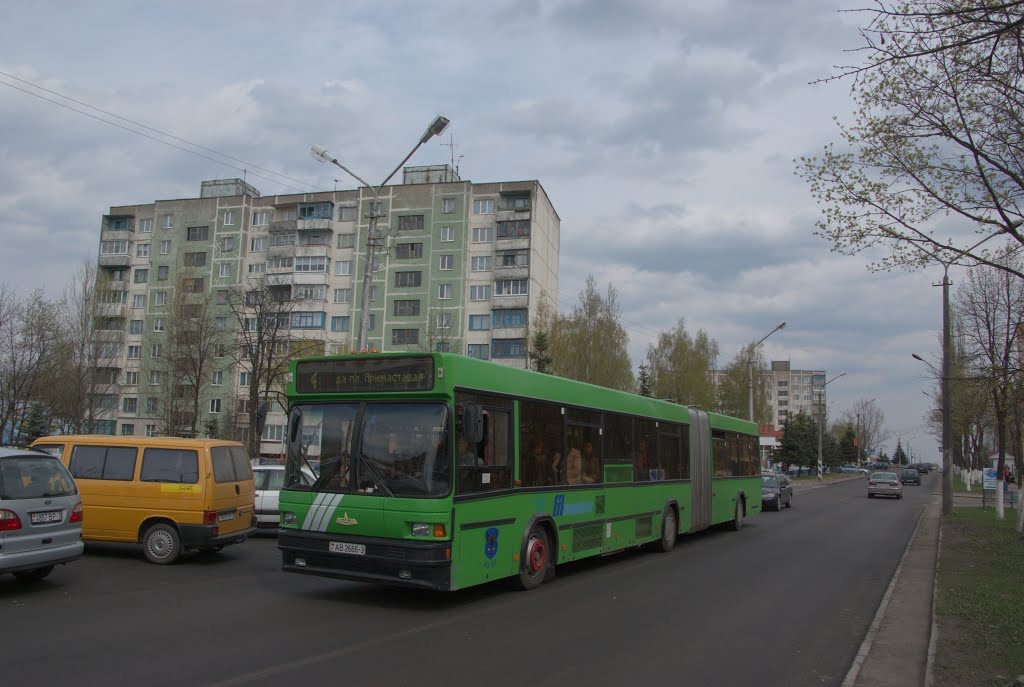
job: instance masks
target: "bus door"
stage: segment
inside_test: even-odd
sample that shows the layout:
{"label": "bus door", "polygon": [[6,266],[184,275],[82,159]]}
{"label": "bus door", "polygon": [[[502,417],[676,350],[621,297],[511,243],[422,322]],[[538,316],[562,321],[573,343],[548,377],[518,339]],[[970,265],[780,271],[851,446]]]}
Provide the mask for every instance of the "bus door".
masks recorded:
{"label": "bus door", "polygon": [[712,481],[710,447],[710,427],[707,413],[698,409],[689,408],[690,424],[691,491],[691,519],[690,532],[696,532],[707,528],[711,525],[712,503]]}

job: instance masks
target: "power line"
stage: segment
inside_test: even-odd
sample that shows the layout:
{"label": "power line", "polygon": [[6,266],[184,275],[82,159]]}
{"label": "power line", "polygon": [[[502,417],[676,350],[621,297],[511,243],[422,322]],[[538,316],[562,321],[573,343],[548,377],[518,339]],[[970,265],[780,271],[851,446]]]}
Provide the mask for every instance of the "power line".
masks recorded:
{"label": "power line", "polygon": [[[245,165],[245,168],[239,167],[172,143],[84,111],[1,80],[0,84],[78,113],[96,120],[177,149],[239,171],[245,172],[250,168],[255,168],[281,178],[289,180],[320,191],[328,190],[312,184],[217,151],[130,119],[88,104],[84,102],[38,85],[5,72],[0,71],[0,75],[17,81],[90,109],[199,149]],[[248,171],[254,176],[296,191],[303,192],[306,190]]]}

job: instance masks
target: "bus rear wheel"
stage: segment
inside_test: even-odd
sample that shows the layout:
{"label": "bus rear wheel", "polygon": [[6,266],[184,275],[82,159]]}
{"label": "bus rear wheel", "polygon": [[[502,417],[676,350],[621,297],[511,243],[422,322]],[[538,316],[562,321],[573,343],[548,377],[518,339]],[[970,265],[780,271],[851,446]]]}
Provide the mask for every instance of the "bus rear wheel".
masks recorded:
{"label": "bus rear wheel", "polygon": [[525,549],[525,555],[520,563],[520,569],[516,582],[519,589],[526,591],[534,589],[544,582],[548,574],[548,569],[550,565],[550,545],[547,533],[543,526],[537,525],[531,531]]}
{"label": "bus rear wheel", "polygon": [[730,524],[730,529],[734,531],[742,530],[744,517],[744,511],[742,499],[737,498],[734,516],[734,520]]}
{"label": "bus rear wheel", "polygon": [[669,507],[663,518],[662,534],[658,544],[658,550],[666,553],[672,551],[676,543],[678,528],[677,521],[674,508]]}

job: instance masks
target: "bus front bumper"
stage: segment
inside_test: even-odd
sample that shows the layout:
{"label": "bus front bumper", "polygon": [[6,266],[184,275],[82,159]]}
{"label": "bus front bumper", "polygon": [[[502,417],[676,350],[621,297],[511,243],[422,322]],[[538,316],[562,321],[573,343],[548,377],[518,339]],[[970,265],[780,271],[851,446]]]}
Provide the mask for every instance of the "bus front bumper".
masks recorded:
{"label": "bus front bumper", "polygon": [[[451,578],[451,541],[429,541],[419,542],[368,537],[341,536],[282,528],[279,532],[278,546],[282,553],[282,567],[284,571],[358,581],[382,583],[438,590],[449,590]],[[340,553],[331,551],[331,545],[350,544],[349,550],[358,550],[361,545],[363,553]]]}

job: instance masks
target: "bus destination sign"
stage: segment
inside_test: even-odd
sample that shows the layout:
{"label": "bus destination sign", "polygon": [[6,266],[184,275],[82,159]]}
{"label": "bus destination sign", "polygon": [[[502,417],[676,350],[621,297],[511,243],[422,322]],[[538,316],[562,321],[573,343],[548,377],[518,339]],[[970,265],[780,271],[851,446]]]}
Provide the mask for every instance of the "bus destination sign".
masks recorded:
{"label": "bus destination sign", "polygon": [[434,367],[432,358],[428,357],[394,359],[358,359],[313,361],[299,362],[296,369],[296,392],[301,393],[349,393],[415,391],[427,391],[433,388]]}

